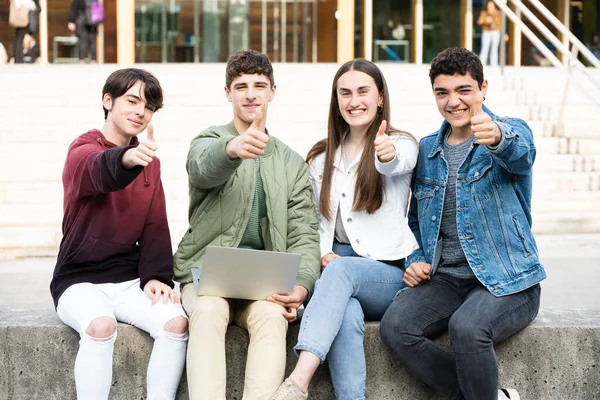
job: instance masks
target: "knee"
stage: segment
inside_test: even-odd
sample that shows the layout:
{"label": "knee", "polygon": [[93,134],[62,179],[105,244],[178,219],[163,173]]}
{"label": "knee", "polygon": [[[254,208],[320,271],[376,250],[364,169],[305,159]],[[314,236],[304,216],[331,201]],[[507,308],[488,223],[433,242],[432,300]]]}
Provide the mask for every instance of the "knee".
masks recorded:
{"label": "knee", "polygon": [[188,329],[188,321],[185,317],[179,316],[181,317],[176,317],[172,319],[167,322],[164,327],[164,331],[168,334],[179,336],[182,336],[186,334]]}
{"label": "knee", "polygon": [[220,297],[208,296],[202,296],[194,298],[194,303],[192,307],[186,307],[190,318],[190,323],[193,327],[198,324],[205,324],[209,321],[216,319],[220,319],[227,320],[229,312],[229,306],[228,301]]}
{"label": "knee", "polygon": [[394,342],[395,336],[394,331],[395,333],[395,323],[394,318],[390,314],[390,310],[388,309],[382,318],[380,322],[380,337],[383,343],[388,347],[392,347],[392,343]]}
{"label": "knee", "polygon": [[464,316],[459,313],[455,313],[450,319],[448,326],[448,331],[454,350],[458,352],[472,351],[481,346],[485,347],[492,344],[492,338],[490,333],[483,327],[477,325],[476,321],[471,318]]}
{"label": "knee", "polygon": [[110,341],[113,337],[116,331],[116,320],[110,317],[100,317],[93,320],[87,328],[86,333],[92,340],[100,342],[106,341]]}
{"label": "knee", "polygon": [[380,336],[383,343],[389,348],[398,351],[412,346],[418,342],[420,336],[417,331],[410,328],[410,318],[402,314],[401,310],[394,306],[393,302],[382,318],[380,325]]}
{"label": "knee", "polygon": [[257,301],[259,306],[249,317],[248,325],[250,330],[252,328],[259,329],[262,327],[279,326],[287,326],[287,322],[283,316],[284,309],[281,305],[267,301]]}
{"label": "knee", "polygon": [[332,260],[328,263],[321,276],[321,279],[325,279],[333,277],[342,275],[345,273],[344,268],[344,257],[339,257]]}
{"label": "knee", "polygon": [[333,285],[339,285],[347,283],[351,280],[352,273],[351,271],[353,264],[347,261],[350,259],[347,257],[340,257],[332,260],[327,266],[324,270],[319,280]]}

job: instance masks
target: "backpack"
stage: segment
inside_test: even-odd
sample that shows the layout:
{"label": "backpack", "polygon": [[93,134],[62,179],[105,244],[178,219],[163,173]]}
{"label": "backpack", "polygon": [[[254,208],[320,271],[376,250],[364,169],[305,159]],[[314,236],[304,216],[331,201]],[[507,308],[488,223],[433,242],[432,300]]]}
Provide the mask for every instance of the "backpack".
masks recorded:
{"label": "backpack", "polygon": [[86,24],[89,26],[96,26],[102,23],[104,19],[104,9],[102,4],[97,0],[85,0],[86,8]]}

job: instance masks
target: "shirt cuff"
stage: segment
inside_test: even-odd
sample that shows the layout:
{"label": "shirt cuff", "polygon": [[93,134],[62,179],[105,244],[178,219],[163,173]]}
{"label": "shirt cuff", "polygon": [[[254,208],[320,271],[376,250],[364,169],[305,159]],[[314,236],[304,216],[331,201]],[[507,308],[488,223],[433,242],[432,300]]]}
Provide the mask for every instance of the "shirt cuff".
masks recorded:
{"label": "shirt cuff", "polygon": [[496,152],[505,147],[505,141],[506,141],[505,137],[505,133],[502,126],[496,122],[494,122],[498,128],[500,132],[501,136],[501,138],[498,144],[492,146],[492,145],[487,146],[490,151]]}

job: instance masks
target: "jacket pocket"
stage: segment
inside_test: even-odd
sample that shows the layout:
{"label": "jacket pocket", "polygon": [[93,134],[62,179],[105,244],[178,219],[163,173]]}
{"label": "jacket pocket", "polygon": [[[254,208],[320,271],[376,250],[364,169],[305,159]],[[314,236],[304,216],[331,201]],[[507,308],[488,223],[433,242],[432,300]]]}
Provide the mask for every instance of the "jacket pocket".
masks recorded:
{"label": "jacket pocket", "polygon": [[533,255],[531,248],[528,243],[527,237],[519,220],[517,215],[513,215],[512,218],[516,229],[517,235],[518,235],[526,257],[529,257]]}
{"label": "jacket pocket", "polygon": [[493,161],[491,156],[490,156],[471,164],[467,178],[467,180],[471,187],[471,192],[474,199],[488,200],[494,196],[498,188],[493,167]]}
{"label": "jacket pocket", "polygon": [[424,220],[427,214],[427,211],[431,205],[433,199],[436,191],[438,190],[438,186],[430,184],[421,183],[417,183],[414,190],[413,195],[417,200],[419,221]]}

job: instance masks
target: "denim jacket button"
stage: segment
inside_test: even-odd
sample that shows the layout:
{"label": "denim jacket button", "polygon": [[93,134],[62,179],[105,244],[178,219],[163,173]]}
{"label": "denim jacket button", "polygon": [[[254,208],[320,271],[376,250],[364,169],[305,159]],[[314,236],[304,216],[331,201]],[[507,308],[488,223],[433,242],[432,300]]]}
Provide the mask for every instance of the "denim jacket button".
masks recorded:
{"label": "denim jacket button", "polygon": [[436,216],[432,216],[431,220],[432,218],[432,221],[435,221],[436,220]]}

